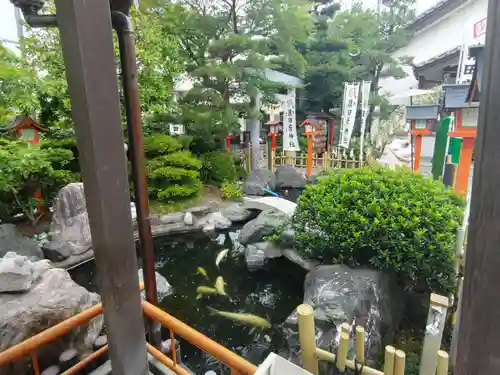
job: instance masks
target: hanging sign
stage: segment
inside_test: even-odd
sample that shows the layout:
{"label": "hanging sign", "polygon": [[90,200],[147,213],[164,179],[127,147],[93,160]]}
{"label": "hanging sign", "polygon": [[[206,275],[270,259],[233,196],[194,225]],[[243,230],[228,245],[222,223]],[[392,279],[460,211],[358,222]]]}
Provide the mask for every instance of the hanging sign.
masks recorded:
{"label": "hanging sign", "polygon": [[485,43],[487,20],[486,16],[483,18],[478,20],[477,18],[470,19],[466,22],[466,26],[463,33],[458,68],[456,81],[458,84],[469,83],[471,82],[475,67],[475,59],[469,57],[469,47],[475,45],[480,45]]}
{"label": "hanging sign", "polygon": [[344,82],[344,94],[342,115],[341,124],[341,130],[339,146],[343,147],[348,148],[354,127],[356,116],[357,109],[360,84],[358,83],[350,83]]}
{"label": "hanging sign", "polygon": [[300,148],[298,142],[296,123],[295,100],[296,100],[295,89],[289,89],[286,95],[277,95],[278,99],[280,100],[281,108],[283,112],[283,151],[300,151]]}

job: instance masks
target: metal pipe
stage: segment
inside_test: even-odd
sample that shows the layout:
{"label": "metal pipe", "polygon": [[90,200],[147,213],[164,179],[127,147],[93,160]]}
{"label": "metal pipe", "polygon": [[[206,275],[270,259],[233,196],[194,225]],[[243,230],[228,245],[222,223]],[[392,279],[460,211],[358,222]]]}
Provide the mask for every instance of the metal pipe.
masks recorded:
{"label": "metal pipe", "polygon": [[[154,305],[158,305],[155,269],[155,260],[149,210],[148,190],[146,170],[146,163],[142,130],[140,100],[137,75],[136,54],[132,23],[128,16],[120,12],[115,11],[111,12],[113,26],[117,33],[119,46],[121,70],[128,134],[130,142],[129,147],[131,157],[132,175],[136,208],[139,237],[139,244],[143,261],[143,273],[145,288],[146,300]],[[160,330],[155,328],[151,320],[148,325],[149,340],[157,347],[161,344]]]}
{"label": "metal pipe", "polygon": [[146,315],[156,320],[166,327],[172,330],[178,335],[208,354],[244,375],[253,375],[257,368],[252,364],[223,346],[217,343],[174,317],[145,301],[143,301],[143,310]]}

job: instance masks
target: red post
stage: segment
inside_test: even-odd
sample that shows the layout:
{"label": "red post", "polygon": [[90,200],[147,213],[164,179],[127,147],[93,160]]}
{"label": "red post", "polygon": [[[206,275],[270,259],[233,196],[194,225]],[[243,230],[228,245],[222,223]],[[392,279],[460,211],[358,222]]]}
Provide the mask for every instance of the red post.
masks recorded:
{"label": "red post", "polygon": [[421,135],[417,135],[415,138],[415,149],[414,156],[413,171],[416,172],[419,170],[420,164],[420,159],[422,144],[422,137]]}
{"label": "red post", "polygon": [[311,176],[312,174],[312,159],[313,149],[312,134],[309,134],[307,135],[308,139],[308,151],[307,158],[306,173],[307,177]]}

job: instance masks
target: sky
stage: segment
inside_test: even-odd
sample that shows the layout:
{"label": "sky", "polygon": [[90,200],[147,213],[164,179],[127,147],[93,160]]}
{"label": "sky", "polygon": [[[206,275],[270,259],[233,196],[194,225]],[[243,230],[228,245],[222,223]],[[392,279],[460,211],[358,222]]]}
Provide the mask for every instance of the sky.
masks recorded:
{"label": "sky", "polygon": [[[0,41],[4,41],[8,40],[15,41],[17,40],[17,33],[14,12],[14,8],[9,0],[0,0]],[[417,6],[417,14],[422,12],[431,7],[439,0],[416,0]],[[372,7],[376,6],[378,0],[362,0],[366,5]],[[14,46],[11,43],[10,46]]]}

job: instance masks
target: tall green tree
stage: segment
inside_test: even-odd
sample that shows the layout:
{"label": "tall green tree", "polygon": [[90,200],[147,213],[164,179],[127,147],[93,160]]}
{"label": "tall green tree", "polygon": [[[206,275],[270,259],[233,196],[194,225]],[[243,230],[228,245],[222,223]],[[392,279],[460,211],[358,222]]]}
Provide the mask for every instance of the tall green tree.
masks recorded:
{"label": "tall green tree", "polygon": [[[172,30],[180,20],[175,13],[175,6],[167,5],[161,8],[146,8],[132,12],[132,20],[134,24],[137,50],[138,76],[141,98],[141,106],[144,122],[149,123],[154,122],[169,113],[174,79],[183,68],[183,62],[179,52],[179,45],[177,39]],[[71,125],[71,112],[63,59],[58,30],[53,28],[35,28],[30,30],[30,37],[24,42],[26,57],[28,61],[44,83],[36,90],[40,104],[40,122],[48,126],[53,125]],[[117,74],[119,71],[119,65],[117,60]]]}
{"label": "tall green tree", "polygon": [[408,63],[409,57],[394,58],[394,53],[406,45],[411,37],[410,33],[405,29],[405,25],[414,18],[414,0],[391,0],[388,7],[384,7],[379,15],[369,10],[364,10],[358,5],[353,7],[350,11],[339,13],[335,18],[332,24],[332,32],[347,43],[349,56],[351,60],[352,67],[348,79],[355,81],[367,80],[371,81],[371,105],[368,121],[367,130],[369,133],[374,106],[387,103],[379,94],[380,78],[384,76],[391,76],[397,79],[407,76],[401,68],[402,64]]}
{"label": "tall green tree", "polygon": [[37,85],[37,78],[35,73],[24,60],[0,43],[0,125],[4,124],[11,116],[19,114],[29,114],[37,108],[37,99],[35,93]]}
{"label": "tall green tree", "polygon": [[179,30],[179,38],[186,61],[186,71],[195,84],[182,101],[182,120],[195,137],[194,141],[204,145],[206,149],[217,148],[219,140],[237,128],[239,115],[256,116],[251,110],[251,97],[258,90],[271,100],[275,99],[272,93],[279,87],[264,78],[262,70],[283,64],[293,65],[300,74],[305,70],[305,59],[297,50],[295,42],[306,37],[311,25],[311,19],[308,12],[309,4],[307,0],[223,0],[219,2],[210,2],[202,0],[185,0],[184,22]]}

